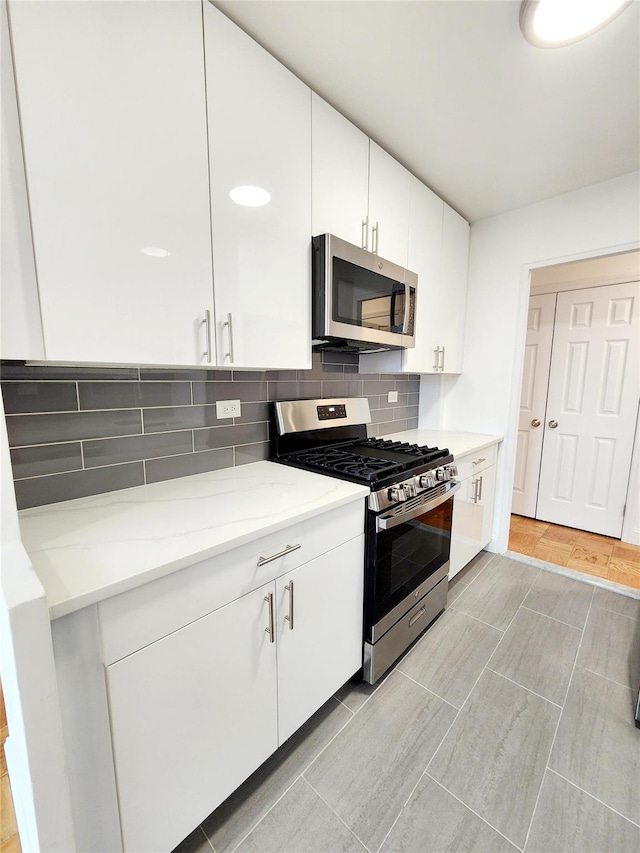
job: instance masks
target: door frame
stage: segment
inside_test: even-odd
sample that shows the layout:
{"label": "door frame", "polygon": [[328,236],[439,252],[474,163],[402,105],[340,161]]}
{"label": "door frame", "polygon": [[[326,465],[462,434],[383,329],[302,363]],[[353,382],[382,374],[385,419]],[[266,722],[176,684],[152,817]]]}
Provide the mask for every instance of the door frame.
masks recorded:
{"label": "door frame", "polygon": [[[501,519],[495,550],[502,553],[508,550],[508,544],[515,466],[515,443],[517,436],[527,325],[527,321],[532,272],[537,269],[560,264],[603,257],[640,250],[640,241],[590,250],[586,252],[529,262],[520,266],[520,273],[518,307],[516,322],[516,340],[514,354],[514,370],[512,376],[508,425],[508,433],[511,438],[514,450],[513,457],[509,462],[510,470],[507,474],[509,486],[509,511],[504,513]],[[627,495],[631,496],[624,515],[621,541],[640,544],[640,500],[634,500],[633,492],[628,490]],[[637,422],[629,486],[640,485],[640,427]],[[618,283],[619,279],[605,283]]]}

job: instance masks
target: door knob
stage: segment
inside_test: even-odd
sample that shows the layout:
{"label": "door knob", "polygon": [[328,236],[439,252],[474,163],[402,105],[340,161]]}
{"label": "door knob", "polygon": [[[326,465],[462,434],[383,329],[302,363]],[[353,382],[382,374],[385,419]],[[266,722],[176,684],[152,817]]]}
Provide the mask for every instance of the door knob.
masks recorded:
{"label": "door knob", "polygon": [[531,426],[535,428],[539,427],[541,423],[539,419],[536,418],[531,421]]}
{"label": "door knob", "polygon": [[555,420],[550,420],[548,423],[549,428],[554,429],[558,427],[558,422]]}

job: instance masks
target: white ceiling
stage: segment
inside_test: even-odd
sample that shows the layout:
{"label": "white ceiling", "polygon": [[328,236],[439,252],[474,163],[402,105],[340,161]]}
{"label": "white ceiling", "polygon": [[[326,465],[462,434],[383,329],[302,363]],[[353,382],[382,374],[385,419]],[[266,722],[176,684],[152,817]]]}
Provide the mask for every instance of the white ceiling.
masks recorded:
{"label": "white ceiling", "polygon": [[637,170],[640,162],[640,1],[635,1],[600,33],[567,47],[548,50],[537,49],[526,43],[518,28],[519,0],[213,0],[215,5],[461,213],[472,221]]}

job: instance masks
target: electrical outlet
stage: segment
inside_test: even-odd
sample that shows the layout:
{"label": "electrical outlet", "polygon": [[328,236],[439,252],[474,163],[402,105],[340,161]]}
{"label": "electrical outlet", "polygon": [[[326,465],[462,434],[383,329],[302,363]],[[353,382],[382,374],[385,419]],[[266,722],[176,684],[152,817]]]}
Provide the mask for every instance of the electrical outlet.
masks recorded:
{"label": "electrical outlet", "polygon": [[216,401],[216,415],[218,419],[238,417],[241,415],[241,402],[238,400],[228,400],[224,401]]}
{"label": "electrical outlet", "polygon": [[393,403],[398,402],[398,392],[396,391],[389,391],[388,394],[388,402]]}

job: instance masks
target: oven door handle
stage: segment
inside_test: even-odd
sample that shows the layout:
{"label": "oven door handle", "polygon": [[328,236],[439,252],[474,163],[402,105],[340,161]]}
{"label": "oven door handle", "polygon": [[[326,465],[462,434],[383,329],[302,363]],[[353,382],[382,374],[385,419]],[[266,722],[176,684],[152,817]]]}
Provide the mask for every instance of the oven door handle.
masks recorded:
{"label": "oven door handle", "polygon": [[376,520],[376,532],[390,529],[414,518],[418,517],[442,504],[449,499],[461,488],[461,482],[456,482],[446,492],[419,506],[405,512],[398,514],[379,517]]}

